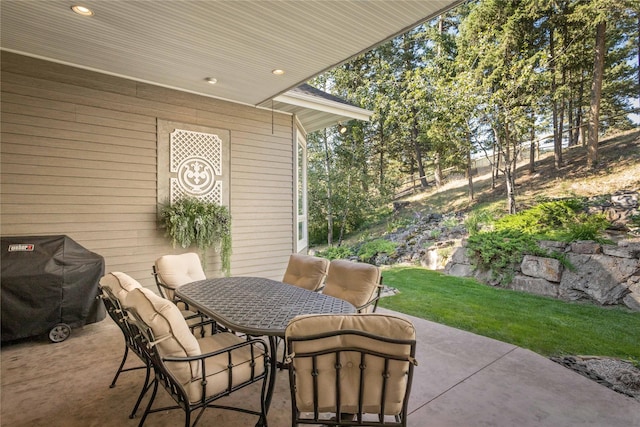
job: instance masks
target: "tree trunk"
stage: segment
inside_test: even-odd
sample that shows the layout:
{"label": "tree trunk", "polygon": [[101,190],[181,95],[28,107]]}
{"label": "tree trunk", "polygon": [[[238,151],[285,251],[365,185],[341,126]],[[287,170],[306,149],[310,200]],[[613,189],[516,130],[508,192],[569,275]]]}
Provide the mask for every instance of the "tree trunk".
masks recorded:
{"label": "tree trunk", "polygon": [[584,90],[584,75],[581,71],[580,83],[578,89],[578,94],[576,102],[576,112],[574,125],[573,130],[573,135],[574,143],[577,145],[581,140],[583,132],[582,131],[582,110]]}
{"label": "tree trunk", "polygon": [[379,186],[381,190],[384,186],[384,179],[385,175],[384,170],[384,127],[382,123],[380,123],[379,128],[380,147],[379,152]]}
{"label": "tree trunk", "polygon": [[591,92],[589,125],[587,151],[588,156],[587,161],[587,167],[591,169],[596,167],[598,162],[598,149],[599,115],[604,66],[604,58],[606,54],[605,34],[606,30],[606,20],[597,24],[593,79]]}
{"label": "tree trunk", "polygon": [[549,46],[551,59],[550,63],[551,83],[552,109],[552,123],[553,129],[554,151],[554,164],[556,169],[560,169],[562,165],[562,156],[561,135],[558,135],[558,103],[555,97],[557,89],[556,74],[555,43],[554,30],[550,28],[549,41]]}
{"label": "tree trunk", "polygon": [[[575,144],[573,137],[573,131],[572,127],[573,123],[573,94],[571,93],[567,103],[567,111],[568,141],[568,147],[574,146]],[[570,91],[573,92],[573,90]]]}
{"label": "tree trunk", "polygon": [[341,246],[344,236],[347,221],[348,217],[350,203],[351,185],[351,174],[349,173],[347,177],[347,196],[345,205],[344,210],[342,215],[341,224],[338,242],[338,246]]}
{"label": "tree trunk", "polygon": [[517,162],[517,150],[511,151],[511,139],[509,133],[509,128],[508,124],[505,124],[505,128],[504,145],[505,149],[504,169],[505,181],[507,193],[507,208],[509,214],[516,214],[515,189],[515,165]]}
{"label": "tree trunk", "polygon": [[331,156],[330,156],[327,133],[326,128],[323,132],[323,138],[325,153],[325,174],[327,182],[327,188],[326,192],[327,200],[326,204],[327,214],[327,230],[328,234],[327,239],[327,244],[332,247],[333,243],[333,224],[332,201],[332,181],[330,160]]}
{"label": "tree trunk", "polygon": [[422,160],[422,151],[418,139],[418,124],[416,119],[417,113],[413,109],[413,114],[414,120],[411,132],[416,158],[418,168],[418,172],[420,176],[421,188],[427,188],[428,184]]}
{"label": "tree trunk", "polygon": [[536,151],[535,130],[535,126],[534,128],[533,123],[532,121],[532,126],[530,132],[530,139],[529,162],[529,173],[531,174],[535,173],[535,157]]}
{"label": "tree trunk", "polygon": [[471,134],[467,132],[467,137],[469,144],[467,147],[467,168],[468,190],[468,199],[471,203],[474,199],[473,177],[472,176],[473,172],[472,170],[471,147],[472,144],[471,139]]}
{"label": "tree trunk", "polygon": [[[566,97],[563,90],[563,94],[559,104],[558,127],[558,137],[559,145],[559,161],[561,166],[563,163],[563,151],[562,143],[563,145],[564,124],[564,120],[566,108]],[[561,88],[564,88],[566,85],[566,69],[563,67],[562,71]]]}
{"label": "tree trunk", "polygon": [[441,155],[440,153],[436,151],[434,155],[434,177],[436,188],[439,189],[442,185],[443,177],[441,161]]}
{"label": "tree trunk", "polygon": [[491,188],[494,189],[496,185],[496,181],[498,174],[498,162],[497,149],[498,145],[499,137],[497,130],[493,128],[496,141],[494,141],[493,148],[491,168]]}

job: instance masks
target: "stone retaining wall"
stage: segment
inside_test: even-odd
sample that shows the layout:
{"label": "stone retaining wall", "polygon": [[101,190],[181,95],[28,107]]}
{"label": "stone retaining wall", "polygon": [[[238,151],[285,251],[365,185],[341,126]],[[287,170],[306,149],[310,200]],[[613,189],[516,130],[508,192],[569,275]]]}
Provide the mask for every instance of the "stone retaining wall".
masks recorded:
{"label": "stone retaining wall", "polygon": [[[635,311],[640,311],[640,242],[623,240],[616,245],[607,245],[589,241],[581,241],[568,244],[560,242],[539,242],[542,247],[565,253],[573,268],[566,268],[557,259],[526,255],[520,265],[520,269],[507,287],[511,289],[572,301],[579,300],[586,300],[602,305],[623,305]],[[457,247],[445,267],[445,273],[456,276],[471,276],[490,283],[488,273],[474,271],[466,254],[466,247]]]}

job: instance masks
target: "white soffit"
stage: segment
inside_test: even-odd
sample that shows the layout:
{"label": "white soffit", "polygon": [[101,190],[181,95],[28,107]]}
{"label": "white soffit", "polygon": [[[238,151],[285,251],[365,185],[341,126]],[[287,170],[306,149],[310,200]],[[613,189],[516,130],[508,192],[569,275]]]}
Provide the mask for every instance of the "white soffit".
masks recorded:
{"label": "white soffit", "polygon": [[298,118],[307,132],[311,132],[335,125],[340,122],[344,123],[354,119],[364,121],[369,121],[370,117],[373,112],[350,104],[331,95],[322,92],[307,85],[302,85],[274,98],[272,102],[261,104],[265,107],[270,107],[275,110],[295,114]]}
{"label": "white soffit", "polygon": [[[315,76],[458,4],[461,0],[340,0],[328,1],[294,0],[267,1],[253,0],[150,1],[132,0],[1,0],[0,5],[0,39],[1,49],[148,83],[255,106],[286,92]],[[69,7],[78,3],[93,10],[94,15],[86,18],[73,13]],[[272,74],[273,69],[283,69],[286,74],[279,76]],[[218,80],[213,86],[204,81],[209,76]]]}

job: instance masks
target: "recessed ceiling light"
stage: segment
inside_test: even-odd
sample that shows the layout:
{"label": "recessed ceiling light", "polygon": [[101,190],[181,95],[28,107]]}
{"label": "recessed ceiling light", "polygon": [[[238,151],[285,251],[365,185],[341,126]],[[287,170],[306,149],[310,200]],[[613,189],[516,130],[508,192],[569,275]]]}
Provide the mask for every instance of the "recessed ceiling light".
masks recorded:
{"label": "recessed ceiling light", "polygon": [[92,10],[84,6],[78,5],[73,5],[75,6],[71,6],[71,10],[76,13],[83,16],[93,16],[94,14]]}
{"label": "recessed ceiling light", "polygon": [[285,71],[281,69],[274,69],[273,71],[272,69],[272,74],[277,75],[281,75],[285,74]]}
{"label": "recessed ceiling light", "polygon": [[210,84],[212,84],[212,85],[217,83],[217,79],[212,77],[209,77],[205,78],[205,80],[206,81]]}

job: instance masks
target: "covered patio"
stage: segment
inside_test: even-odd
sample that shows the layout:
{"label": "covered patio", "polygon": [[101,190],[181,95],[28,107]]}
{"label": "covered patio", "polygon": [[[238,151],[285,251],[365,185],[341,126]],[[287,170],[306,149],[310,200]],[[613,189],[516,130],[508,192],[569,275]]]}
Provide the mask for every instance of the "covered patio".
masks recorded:
{"label": "covered patio", "polygon": [[[417,357],[419,364],[416,368],[410,402],[408,425],[424,427],[469,426],[590,426],[625,427],[640,425],[640,404],[530,351],[505,343],[417,318],[409,318],[416,325],[418,346]],[[4,346],[1,353],[2,425],[18,427],[41,427],[137,426],[138,418],[131,420],[128,416],[143,381],[144,371],[140,370],[123,373],[112,390],[109,385],[119,363],[124,345],[121,332],[109,317],[102,321],[77,330],[64,343],[52,344],[45,339],[32,339]],[[286,370],[278,373],[274,398],[267,418],[271,427],[289,426],[291,422],[289,387]],[[208,408],[198,425],[203,427],[253,425],[256,417]],[[184,413],[178,410],[150,415],[146,422],[151,426],[173,426],[183,424]],[[253,400],[247,394],[260,392],[249,387],[226,398],[229,403]],[[162,389],[158,397],[170,403],[168,395]],[[133,366],[140,361],[133,355],[127,363]]]}
{"label": "covered patio", "polygon": [[[229,170],[227,198],[234,218],[233,274],[281,278],[289,254],[307,250],[298,231],[297,160],[306,133],[367,113],[326,98],[320,100],[303,84],[310,78],[458,4],[460,0],[423,1],[259,2],[157,2],[147,11],[148,2],[82,2],[96,11],[93,19],[72,15],[69,1],[2,1],[2,223],[4,235],[65,234],[105,257],[106,271],[127,271],[149,288],[154,284],[149,267],[158,256],[174,251],[157,226],[157,204],[161,201],[160,156],[167,147],[160,130],[185,123],[199,133],[202,127],[225,135],[229,153],[223,165]],[[410,426],[640,426],[640,404],[525,349],[412,317],[418,331],[418,361],[412,389],[409,420]],[[74,331],[69,339],[56,345],[38,338],[3,344],[1,354],[1,424],[8,426],[136,426],[138,421],[127,418],[143,380],[144,370],[122,374],[115,389],[108,388],[124,350],[122,334],[109,317]],[[290,401],[287,375],[280,373],[268,419],[271,426],[290,426]],[[254,425],[255,419],[209,409],[198,425],[205,426]],[[153,426],[182,425],[182,411],[152,414],[146,424]],[[247,399],[250,387],[229,397],[230,402]],[[210,259],[208,277],[219,274],[217,261]],[[132,355],[128,364],[140,363]]]}

